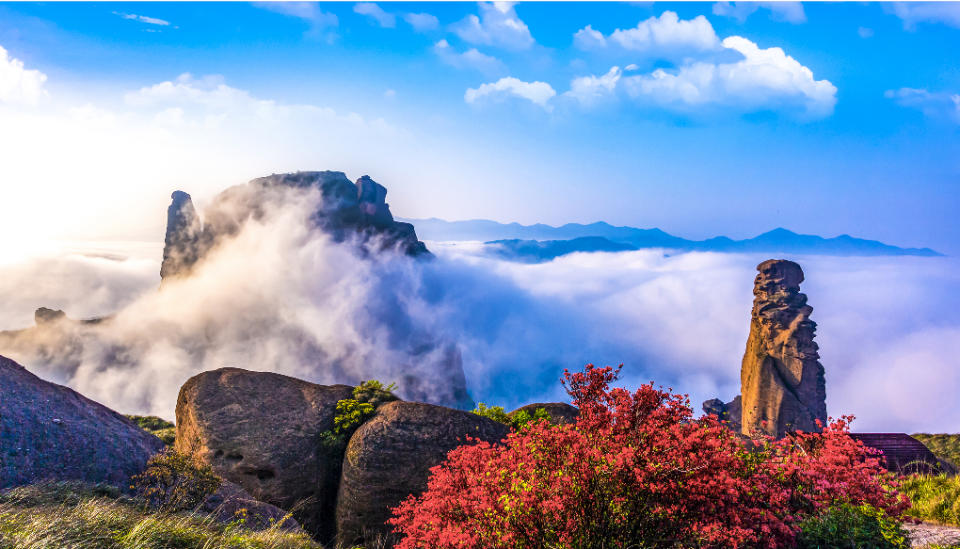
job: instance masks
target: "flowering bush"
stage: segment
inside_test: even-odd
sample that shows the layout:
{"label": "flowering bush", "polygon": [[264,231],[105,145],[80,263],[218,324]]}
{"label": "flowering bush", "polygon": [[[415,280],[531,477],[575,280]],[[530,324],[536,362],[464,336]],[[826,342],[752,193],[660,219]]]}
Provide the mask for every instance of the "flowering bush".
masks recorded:
{"label": "flowering bush", "polygon": [[908,504],[896,491],[895,483],[861,444],[847,436],[848,417],[831,424],[819,434],[798,433],[784,440],[747,441],[719,423],[715,415],[694,421],[688,398],[644,384],[633,394],[622,388],[610,388],[620,369],[588,367],[581,373],[565,372],[564,384],[581,414],[576,424],[553,427],[542,421],[510,434],[502,446],[479,442],[453,449],[445,463],[433,468],[427,492],[402,502],[391,521],[397,533],[405,534],[397,549],[427,548],[524,549],[528,548],[741,547],[791,547],[800,521],[837,503],[869,504],[896,519]]}

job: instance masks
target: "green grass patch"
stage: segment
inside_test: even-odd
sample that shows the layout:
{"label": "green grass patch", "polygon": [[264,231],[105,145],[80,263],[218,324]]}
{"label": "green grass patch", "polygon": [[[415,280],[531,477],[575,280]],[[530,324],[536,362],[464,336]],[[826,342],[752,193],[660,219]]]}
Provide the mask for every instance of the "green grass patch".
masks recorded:
{"label": "green grass patch", "polygon": [[910,435],[922,443],[935,455],[939,458],[949,460],[954,466],[960,465],[960,434],[931,434],[919,433]]}
{"label": "green grass patch", "polygon": [[949,525],[960,526],[960,476],[949,477],[945,474],[933,475],[918,475],[905,476],[901,482],[900,491],[908,496],[912,502],[912,506],[904,515],[926,521]]}
{"label": "green grass patch", "polygon": [[125,415],[125,417],[133,421],[140,427],[161,439],[167,446],[172,446],[175,441],[175,437],[176,433],[175,424],[156,416]]}

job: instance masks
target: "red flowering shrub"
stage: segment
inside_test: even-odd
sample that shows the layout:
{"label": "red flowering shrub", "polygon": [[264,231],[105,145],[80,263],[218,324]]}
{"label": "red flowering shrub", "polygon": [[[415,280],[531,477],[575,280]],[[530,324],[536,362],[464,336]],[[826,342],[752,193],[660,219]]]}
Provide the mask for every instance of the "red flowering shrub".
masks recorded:
{"label": "red flowering shrub", "polygon": [[895,490],[895,485],[860,443],[847,436],[848,417],[832,424],[821,434],[802,434],[780,441],[747,442],[718,422],[715,416],[694,420],[687,398],[645,385],[632,394],[623,389],[608,387],[620,371],[588,365],[584,373],[565,373],[565,384],[581,415],[575,425],[551,426],[543,420],[511,434],[502,446],[480,442],[451,450],[446,463],[433,468],[428,490],[420,497],[411,496],[395,510],[394,531],[405,535],[397,549],[430,548],[512,549],[678,547],[790,547],[800,520],[837,502],[868,503],[897,518],[908,504]]}

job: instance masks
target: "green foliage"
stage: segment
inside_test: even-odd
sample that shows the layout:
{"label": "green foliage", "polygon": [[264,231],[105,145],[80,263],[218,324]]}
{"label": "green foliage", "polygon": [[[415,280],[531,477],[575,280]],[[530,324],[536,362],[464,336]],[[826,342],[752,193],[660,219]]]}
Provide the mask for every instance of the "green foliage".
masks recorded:
{"label": "green foliage", "polygon": [[124,496],[112,487],[74,483],[42,483],[34,485],[15,488],[0,492],[0,549],[178,549],[323,549],[304,533],[291,533],[276,525],[261,531],[253,531],[238,522],[223,524],[202,513],[182,513],[158,512],[143,500]]}
{"label": "green foliage", "polygon": [[947,460],[956,466],[960,463],[960,434],[928,434],[920,433],[910,435],[925,445],[933,454],[939,458]]}
{"label": "green foliage", "polygon": [[223,480],[215,474],[211,466],[192,455],[168,447],[150,459],[146,470],[141,474],[134,477],[135,487],[140,495],[150,501],[161,510],[175,512],[195,508],[220,488]]}
{"label": "green foliage", "polygon": [[135,422],[141,428],[160,438],[168,447],[174,445],[176,435],[175,424],[155,416],[126,415],[125,417]]}
{"label": "green foliage", "polygon": [[933,475],[924,475],[918,474],[902,478],[899,490],[910,498],[913,506],[906,511],[904,515],[927,521],[960,526],[960,476],[949,477],[945,474]]}
{"label": "green foliage", "polygon": [[385,387],[382,382],[375,380],[363,381],[362,383],[353,389],[354,399],[346,399],[338,401],[335,414],[333,430],[321,433],[321,445],[329,449],[342,449],[352,435],[362,424],[373,416],[377,407],[388,402],[400,400],[392,391],[396,389],[394,382]]}
{"label": "green foliage", "polygon": [[831,507],[818,516],[807,519],[800,524],[801,531],[797,537],[797,549],[903,549],[910,546],[908,538],[900,523],[886,515],[884,511],[867,504],[859,505],[843,504]]}
{"label": "green foliage", "polygon": [[512,418],[506,413],[503,407],[498,406],[488,407],[482,402],[471,412],[473,413],[513,427],[516,430],[520,430],[527,426],[530,422],[535,422],[544,419],[549,421],[551,417],[547,411],[543,408],[536,408],[532,417],[527,411],[523,410],[517,412]]}
{"label": "green foliage", "polygon": [[384,386],[382,382],[375,380],[364,381],[358,386],[354,388],[353,393],[355,400],[362,403],[369,403],[375,407],[388,402],[399,400],[399,397],[392,392],[397,389],[394,382],[388,386]]}

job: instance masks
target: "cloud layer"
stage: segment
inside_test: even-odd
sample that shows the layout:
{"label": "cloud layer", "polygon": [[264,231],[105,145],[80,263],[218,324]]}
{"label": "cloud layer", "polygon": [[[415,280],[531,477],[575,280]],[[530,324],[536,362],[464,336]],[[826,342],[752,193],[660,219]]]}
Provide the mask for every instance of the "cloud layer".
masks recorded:
{"label": "cloud layer", "polygon": [[48,96],[48,92],[43,88],[48,76],[37,70],[26,70],[23,62],[10,56],[8,51],[0,46],[0,102],[18,103],[28,105],[35,105],[42,99]]}
{"label": "cloud layer", "polygon": [[556,95],[555,91],[548,83],[537,81],[530,83],[511,77],[505,77],[494,83],[483,84],[477,89],[470,88],[466,91],[464,99],[468,103],[474,103],[486,98],[496,101],[509,97],[513,97],[528,100],[542,107],[548,112],[552,112],[553,106],[548,104],[550,99]]}

